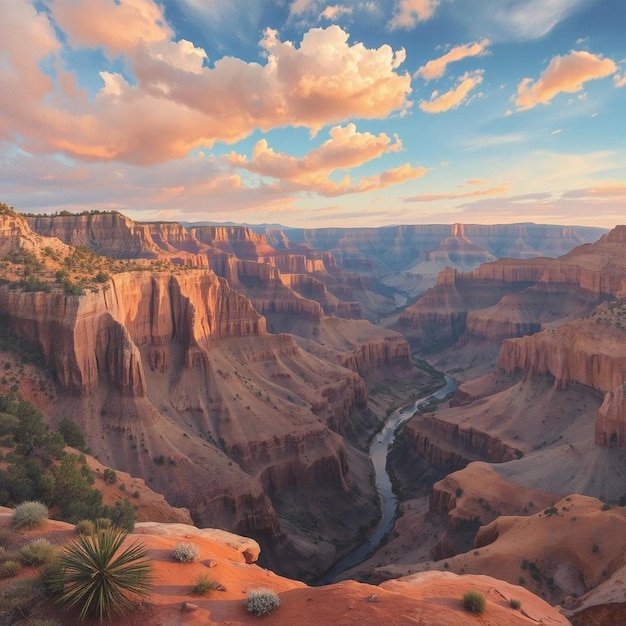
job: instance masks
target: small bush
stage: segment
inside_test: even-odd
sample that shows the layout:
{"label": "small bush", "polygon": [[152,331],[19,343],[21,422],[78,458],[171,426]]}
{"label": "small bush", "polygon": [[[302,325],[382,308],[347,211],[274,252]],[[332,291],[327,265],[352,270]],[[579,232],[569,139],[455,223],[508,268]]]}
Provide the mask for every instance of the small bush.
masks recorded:
{"label": "small bush", "polygon": [[96,527],[93,521],[88,519],[84,519],[77,522],[75,528],[77,533],[81,535],[90,536],[94,535],[96,531]]}
{"label": "small bush", "polygon": [[521,601],[516,599],[511,598],[509,601],[509,606],[513,609],[518,611],[521,607]]}
{"label": "small bush", "polygon": [[110,485],[114,484],[117,480],[117,476],[115,471],[109,468],[106,468],[103,473],[103,478],[105,483]]}
{"label": "small bush", "polygon": [[197,595],[206,595],[211,591],[219,588],[220,584],[205,575],[199,575],[196,580],[193,588],[192,592]]}
{"label": "small bush", "polygon": [[613,507],[614,506],[608,503],[603,503],[601,507],[601,510],[604,511],[611,510]]}
{"label": "small bush", "polygon": [[44,592],[51,597],[56,597],[62,593],[64,584],[63,581],[63,568],[58,557],[58,552],[54,559],[43,566],[39,572],[39,582]]}
{"label": "small bush", "polygon": [[598,553],[600,548],[599,549],[599,545],[594,543],[592,546],[592,552],[594,553]]}
{"label": "small bush", "polygon": [[26,501],[16,507],[11,518],[11,525],[16,528],[33,528],[42,525],[48,519],[49,515],[48,509],[43,503],[35,501]]}
{"label": "small bush", "polygon": [[455,490],[455,495],[458,499],[459,498],[463,495],[463,489],[459,486],[457,486]]}
{"label": "small bush", "polygon": [[111,528],[113,524],[111,519],[109,518],[103,517],[97,519],[95,525],[96,523],[97,530],[105,530]]}
{"label": "small bush", "polygon": [[47,539],[41,538],[40,539],[36,539],[21,548],[20,553],[20,558],[23,564],[27,566],[39,566],[51,562],[55,557],[56,549]]}
{"label": "small bush", "polygon": [[21,569],[21,565],[18,561],[10,560],[0,564],[0,578],[9,578],[17,576]]}
{"label": "small bush", "polygon": [[484,612],[486,603],[484,597],[481,593],[474,591],[467,591],[463,596],[463,606],[466,611],[471,613],[480,614]]}
{"label": "small bush", "polygon": [[199,553],[198,549],[194,544],[188,543],[178,543],[173,549],[172,552],[172,557],[176,560],[180,562],[187,563],[196,561],[199,557]]}
{"label": "small bush", "polygon": [[244,602],[247,611],[252,614],[258,616],[263,616],[269,614],[280,605],[280,600],[278,594],[272,590],[263,588],[249,591]]}

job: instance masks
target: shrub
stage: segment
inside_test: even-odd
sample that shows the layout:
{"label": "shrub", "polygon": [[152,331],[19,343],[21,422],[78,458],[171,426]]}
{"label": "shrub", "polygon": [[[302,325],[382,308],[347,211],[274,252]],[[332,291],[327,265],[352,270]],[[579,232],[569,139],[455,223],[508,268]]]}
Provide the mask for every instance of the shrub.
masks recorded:
{"label": "shrub", "polygon": [[188,543],[178,543],[173,549],[172,552],[172,557],[176,560],[180,562],[186,563],[196,561],[199,557],[199,553],[198,549],[194,544]]}
{"label": "shrub", "polygon": [[11,518],[11,525],[16,528],[24,528],[22,527],[33,528],[42,525],[48,519],[49,515],[48,509],[43,503],[36,501],[26,501],[16,507]]}
{"label": "shrub", "polygon": [[124,531],[109,530],[99,532],[93,537],[80,536],[78,541],[62,550],[59,560],[62,572],[61,577],[58,581],[63,587],[58,601],[68,610],[78,610],[80,620],[92,614],[101,620],[114,614],[121,614],[133,608],[131,595],[148,596],[152,583],[151,567],[146,558],[147,551],[144,545],[135,542],[122,550],[122,545],[127,535]]}
{"label": "shrub", "polygon": [[457,486],[455,490],[455,495],[458,499],[459,498],[463,495],[463,491],[462,487],[458,486]]}
{"label": "shrub", "polygon": [[63,587],[63,570],[57,553],[54,559],[44,565],[39,572],[39,582],[43,591],[49,596],[54,597],[62,593]]}
{"label": "shrub", "polygon": [[96,526],[98,530],[105,530],[110,528],[113,524],[111,518],[101,517],[96,520]]}
{"label": "shrub", "polygon": [[515,610],[519,610],[521,607],[521,601],[516,599],[511,598],[509,601],[509,606]]}
{"label": "shrub", "polygon": [[199,575],[196,580],[192,591],[194,594],[201,595],[206,595],[211,591],[219,588],[220,584],[205,575]]}
{"label": "shrub", "polygon": [[12,560],[8,560],[1,564],[0,565],[0,578],[7,578],[14,577],[18,574],[21,569],[21,565],[19,562]]}
{"label": "shrub", "polygon": [[599,549],[599,545],[594,543],[592,546],[592,552],[594,553],[598,553],[600,548]]}
{"label": "shrub", "polygon": [[65,418],[59,423],[58,430],[67,445],[78,449],[82,451],[86,450],[86,444],[83,432],[77,424],[68,418]]}
{"label": "shrub", "polygon": [[469,591],[464,593],[463,598],[463,606],[466,611],[472,613],[480,614],[484,612],[486,604],[484,596],[480,593],[475,591]]}
{"label": "shrub", "polygon": [[252,614],[258,616],[263,616],[269,614],[280,605],[280,600],[278,594],[272,590],[263,588],[251,590],[250,589],[244,602],[247,611]]}
{"label": "shrub", "polygon": [[109,468],[105,468],[103,475],[103,478],[105,483],[110,485],[114,484],[117,480],[117,476],[115,471]]}
{"label": "shrub", "polygon": [[88,519],[84,519],[77,522],[75,527],[78,534],[83,535],[90,536],[94,535],[96,531],[96,527],[93,521]]}
{"label": "shrub", "polygon": [[39,566],[52,561],[54,558],[56,553],[56,549],[47,539],[41,538],[32,541],[20,549],[19,555],[23,564],[29,566]]}

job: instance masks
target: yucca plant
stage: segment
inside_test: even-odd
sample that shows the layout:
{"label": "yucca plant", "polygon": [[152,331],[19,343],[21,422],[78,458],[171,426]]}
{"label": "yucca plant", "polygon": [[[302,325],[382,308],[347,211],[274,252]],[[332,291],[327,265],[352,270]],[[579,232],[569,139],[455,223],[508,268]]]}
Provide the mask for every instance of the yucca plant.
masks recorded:
{"label": "yucca plant", "polygon": [[147,551],[144,545],[136,542],[122,550],[122,545],[127,535],[124,531],[109,529],[97,532],[94,536],[80,535],[77,542],[67,547],[61,552],[59,560],[61,567],[59,583],[62,587],[58,601],[68,610],[77,610],[81,621],[89,615],[94,616],[102,620],[115,613],[119,615],[133,608],[132,596],[149,596],[152,584],[152,573],[150,564],[146,557]]}

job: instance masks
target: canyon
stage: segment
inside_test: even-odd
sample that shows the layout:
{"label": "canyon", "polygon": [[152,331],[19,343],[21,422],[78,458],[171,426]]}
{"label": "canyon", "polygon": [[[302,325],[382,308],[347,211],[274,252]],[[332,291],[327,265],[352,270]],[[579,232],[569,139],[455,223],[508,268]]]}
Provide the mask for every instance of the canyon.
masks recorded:
{"label": "canyon", "polygon": [[[377,229],[317,229],[135,222],[117,212],[40,216],[0,211],[1,282],[2,358],[14,368],[16,349],[39,354],[20,379],[0,383],[4,394],[12,387],[42,408],[51,425],[68,416],[83,428],[96,461],[137,477],[174,507],[185,507],[196,527],[214,526],[253,538],[260,544],[260,563],[282,575],[312,583],[375,529],[380,515],[366,445],[393,409],[434,391],[441,377],[413,356],[455,377],[459,387],[452,397],[420,407],[399,431],[387,463],[401,507],[393,529],[375,554],[339,577],[381,585],[375,594],[402,593],[428,585],[456,585],[456,577],[488,575],[516,588],[505,593],[531,593],[563,608],[565,623],[585,624],[600,616],[608,623],[624,611],[622,575],[626,546],[605,544],[604,536],[620,532],[624,519],[626,456],[626,303],[626,227],[605,230],[530,224],[397,226]],[[341,582],[346,598],[357,592],[357,583]],[[36,280],[27,272],[36,260]]]}

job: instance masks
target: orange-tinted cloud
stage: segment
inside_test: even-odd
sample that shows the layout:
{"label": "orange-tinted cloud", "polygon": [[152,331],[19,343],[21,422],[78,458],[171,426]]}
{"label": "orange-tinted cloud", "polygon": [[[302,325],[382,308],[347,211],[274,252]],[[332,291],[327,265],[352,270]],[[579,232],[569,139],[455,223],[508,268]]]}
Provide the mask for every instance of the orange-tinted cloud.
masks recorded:
{"label": "orange-tinted cloud", "polygon": [[331,5],[333,6],[328,6],[320,13],[320,18],[332,21],[343,15],[350,15],[352,12],[352,7],[345,6],[339,5]]}
{"label": "orange-tinted cloud", "polygon": [[487,196],[498,196],[505,195],[510,189],[510,185],[507,184],[485,189],[462,192],[445,193],[437,194],[425,194],[416,196],[408,197],[403,200],[406,202],[430,202],[434,201]]}
{"label": "orange-tinted cloud", "polygon": [[394,14],[389,24],[390,30],[403,29],[411,29],[419,22],[428,20],[433,16],[436,9],[439,4],[440,0],[396,0],[396,4]]}
{"label": "orange-tinted cloud", "polygon": [[456,87],[442,94],[434,91],[429,101],[421,100],[418,107],[425,112],[430,113],[439,113],[447,111],[460,106],[468,97],[471,91],[481,84],[483,80],[481,69],[473,72],[468,72],[461,76]]}
{"label": "orange-tinted cloud", "polygon": [[486,38],[478,42],[456,46],[442,56],[427,62],[426,64],[422,66],[415,72],[414,77],[420,77],[427,81],[436,79],[443,76],[448,64],[470,57],[484,55],[490,42]]}
{"label": "orange-tinted cloud", "polygon": [[[310,128],[314,134],[322,127],[356,117],[368,119],[381,118],[409,106],[410,75],[397,72],[405,57],[404,50],[394,52],[389,45],[370,50],[361,43],[349,44],[347,33],[337,26],[307,31],[299,45],[280,41],[276,32],[267,29],[260,44],[265,54],[264,63],[249,63],[233,57],[223,57],[208,68],[205,51],[184,40],[169,40],[169,26],[161,21],[161,9],[151,0],[125,0],[118,5],[111,0],[82,0],[76,16],[69,13],[70,0],[56,0],[52,5],[57,21],[71,32],[70,39],[78,45],[104,47],[112,54],[122,52],[128,79],[118,73],[101,71],[103,87],[94,97],[75,88],[72,75],[58,61],[56,83],[42,70],[42,60],[61,49],[46,13],[40,13],[26,0],[8,8],[7,3],[0,3],[0,25],[5,54],[3,96],[0,102],[0,134],[31,152],[43,153],[61,151],[72,157],[89,160],[119,160],[142,165],[181,157],[200,146],[211,147],[216,141],[235,143],[258,129],[265,131],[290,125]],[[105,32],[84,18],[85,7],[92,7],[91,22],[110,4],[116,20],[128,19],[129,26],[122,34]]]}
{"label": "orange-tinted cloud", "polygon": [[127,52],[135,48],[140,41],[148,44],[169,39],[174,34],[165,21],[161,7],[151,0],[90,0],[86,2],[78,2],[74,0],[48,0],[52,15],[59,28],[68,36],[70,43],[76,47],[102,48],[110,54],[115,55]]}
{"label": "orange-tinted cloud", "polygon": [[610,59],[584,51],[574,51],[566,56],[557,56],[553,58],[548,67],[541,75],[537,81],[527,78],[523,79],[518,86],[515,104],[518,110],[527,110],[533,108],[539,104],[548,104],[558,93],[574,93],[583,89],[584,83],[591,80],[598,79],[612,75],[618,70],[616,64]]}
{"label": "orange-tinted cloud", "polygon": [[287,189],[312,191],[328,196],[367,191],[384,187],[424,175],[425,169],[407,164],[386,171],[379,175],[363,178],[355,183],[347,173],[338,183],[329,177],[338,170],[350,170],[385,154],[402,150],[402,144],[396,136],[393,140],[383,132],[377,136],[370,133],[359,133],[353,123],[343,127],[337,126],[330,129],[330,139],[303,157],[298,158],[274,151],[265,139],[261,140],[255,145],[251,159],[235,153],[229,154],[228,161],[232,166],[243,168],[260,176],[275,178],[278,182],[276,189]]}

